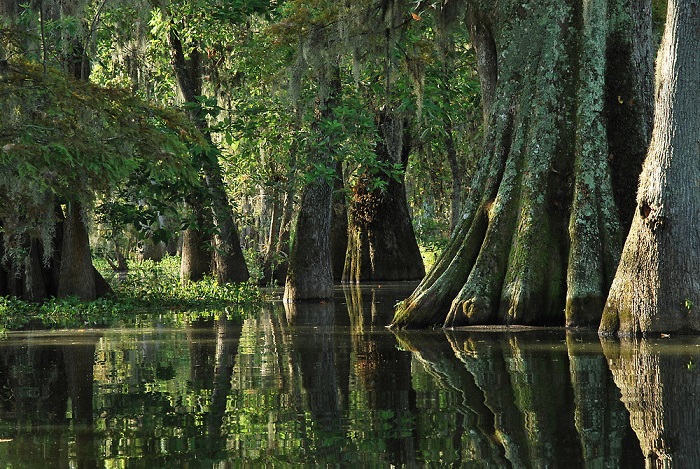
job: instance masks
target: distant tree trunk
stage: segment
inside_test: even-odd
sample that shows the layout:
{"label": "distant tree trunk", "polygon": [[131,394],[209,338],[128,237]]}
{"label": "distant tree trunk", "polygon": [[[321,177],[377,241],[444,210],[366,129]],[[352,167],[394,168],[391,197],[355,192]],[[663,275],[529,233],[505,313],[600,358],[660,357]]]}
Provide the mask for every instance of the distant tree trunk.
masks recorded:
{"label": "distant tree trunk", "polygon": [[[204,176],[205,186],[209,194],[215,232],[212,241],[212,270],[219,283],[242,282],[249,280],[249,272],[242,252],[238,231],[233,218],[233,212],[225,190],[221,169],[216,152],[204,150],[194,157],[201,168]],[[196,48],[190,53],[189,64],[185,57],[182,44],[173,26],[169,35],[170,45],[173,51],[172,62],[179,88],[186,102],[193,104],[198,104],[197,97],[201,95],[201,57]],[[195,123],[206,137],[211,149],[213,145],[209,134],[205,117],[198,109],[191,114]],[[191,205],[194,212],[209,210],[205,206]],[[198,275],[187,275],[191,280]]]}
{"label": "distant tree trunk", "polygon": [[336,178],[334,181],[331,223],[331,238],[330,242],[331,252],[331,262],[334,282],[340,282],[342,279],[345,262],[348,243],[348,217],[346,205],[344,189],[344,179],[341,162],[336,162]]}
{"label": "distant tree trunk", "polygon": [[280,209],[279,222],[271,228],[277,228],[277,233],[270,234],[268,249],[263,258],[263,275],[259,282],[263,285],[268,285],[274,281],[277,285],[284,285],[288,268],[289,246],[289,235],[293,212],[294,197],[293,188],[289,188],[284,199],[280,204]]}
{"label": "distant tree trunk", "polygon": [[[621,54],[616,63],[629,64],[639,59],[636,69],[649,69],[652,61],[637,51],[650,39],[650,29],[640,28],[632,21],[634,8],[648,8],[648,1],[594,0],[582,3],[562,1],[529,4],[511,0],[502,2],[476,1],[469,3],[468,17],[478,60],[486,118],[484,153],[464,206],[460,223],[440,259],[413,294],[399,306],[392,325],[398,327],[424,327],[434,323],[450,327],[474,324],[552,324],[572,326],[596,326],[615,270],[622,242],[621,212],[612,189],[609,142],[624,137],[635,143],[627,152],[620,144],[614,157],[624,161],[616,178],[635,178],[641,163],[636,142],[645,141],[647,128],[630,128],[621,116],[643,115],[647,92],[644,82],[630,75],[635,67],[607,68],[611,54]],[[605,91],[615,89],[621,81],[631,84],[624,93],[613,97]],[[605,120],[606,114],[617,116],[618,120]],[[614,52],[612,44],[625,45]]]}
{"label": "distant tree trunk", "polygon": [[[306,185],[303,190],[299,212],[294,232],[295,238],[291,250],[285,288],[284,299],[288,302],[331,299],[333,295],[333,278],[330,241],[333,195],[332,182],[324,175],[320,175]],[[340,92],[339,68],[337,63],[328,63],[323,65],[318,75],[319,91],[316,108],[317,121],[313,124],[319,133],[323,131],[320,127],[321,121],[332,116],[332,109]],[[309,161],[314,164],[324,166],[332,172],[334,168],[333,148],[322,142],[321,135],[316,148],[312,148]]]}
{"label": "distant tree trunk", "polygon": [[[280,202],[281,212],[277,231],[269,234],[268,249],[264,256],[263,263],[263,277],[260,282],[264,285],[269,284],[274,281],[279,285],[284,285],[288,269],[290,231],[294,208],[294,201],[296,193],[296,179],[295,175],[297,159],[298,143],[293,140],[289,153],[288,171],[284,187],[284,200]],[[293,130],[298,130],[299,124],[297,123]]]}
{"label": "distant tree trunk", "polygon": [[211,238],[205,231],[205,226],[210,226],[211,222],[207,215],[201,208],[203,204],[196,200],[196,195],[188,205],[192,210],[193,224],[182,233],[182,244],[181,253],[180,276],[181,282],[199,281],[208,273],[211,271]]}
{"label": "distant tree trunk", "polygon": [[700,331],[700,315],[694,305],[700,305],[700,230],[700,193],[697,188],[700,177],[700,68],[700,2],[695,0],[669,2],[665,31],[658,59],[656,112],[652,140],[640,179],[633,222],[600,324],[600,332],[604,334],[634,335],[663,331]]}
{"label": "distant tree trunk", "polygon": [[390,164],[399,164],[402,170],[398,180],[386,175],[379,176],[387,184],[384,190],[370,188],[372,181],[370,175],[361,177],[354,188],[349,210],[348,247],[342,281],[353,282],[407,280],[417,280],[422,278],[425,273],[422,257],[419,250],[411,222],[405,191],[404,174],[410,151],[410,140],[409,131],[403,118],[388,111],[378,116],[377,122],[380,138],[376,146],[376,154],[379,161]]}
{"label": "distant tree trunk", "polygon": [[8,272],[3,264],[2,260],[5,254],[4,239],[1,228],[2,226],[0,220],[0,296],[5,296],[10,295],[10,284],[8,280]]}

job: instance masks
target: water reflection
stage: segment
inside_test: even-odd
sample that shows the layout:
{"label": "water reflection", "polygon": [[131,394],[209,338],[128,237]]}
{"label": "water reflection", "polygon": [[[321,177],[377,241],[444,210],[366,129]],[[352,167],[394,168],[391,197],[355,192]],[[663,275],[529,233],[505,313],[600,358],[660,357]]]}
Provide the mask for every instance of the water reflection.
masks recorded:
{"label": "water reflection", "polygon": [[418,467],[638,467],[643,464],[642,448],[651,466],[665,460],[684,467],[697,465],[697,413],[686,405],[694,395],[698,341],[601,343],[597,336],[550,331],[493,332],[481,331],[413,331],[394,334],[386,330],[395,302],[407,292],[395,286],[338,289],[336,301],[318,305],[288,305],[271,301],[241,324],[225,319],[147,319],[142,328],[71,332],[13,333],[0,340],[0,461],[9,467],[132,467],[325,466],[334,465]]}
{"label": "water reflection", "polygon": [[639,439],[647,467],[697,467],[700,463],[700,447],[698,443],[700,435],[700,411],[696,403],[700,381],[700,372],[696,365],[699,361],[700,337],[681,337],[672,341],[667,339],[649,340],[604,340],[603,347],[616,383],[622,392],[622,401],[630,413],[631,425]]}

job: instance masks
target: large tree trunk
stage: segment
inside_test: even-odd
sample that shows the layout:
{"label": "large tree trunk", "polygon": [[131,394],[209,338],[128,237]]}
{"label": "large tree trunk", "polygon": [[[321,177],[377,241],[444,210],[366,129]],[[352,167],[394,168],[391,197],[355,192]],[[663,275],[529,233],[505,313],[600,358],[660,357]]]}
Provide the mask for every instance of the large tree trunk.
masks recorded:
{"label": "large tree trunk", "polygon": [[[608,36],[632,46],[620,51],[619,63],[633,62],[632,51],[637,43],[628,0],[593,0],[586,3],[559,1],[544,3],[513,1],[499,2],[475,1],[469,7],[470,28],[477,53],[487,121],[484,153],[460,222],[443,255],[413,294],[399,306],[392,325],[399,327],[423,327],[434,323],[450,327],[474,324],[552,324],[574,326],[597,326],[607,290],[614,274],[622,241],[622,226],[611,183],[608,142],[618,138],[621,131],[634,141],[646,139],[645,129],[625,127],[621,121],[605,120],[606,110],[619,106],[616,116],[644,114],[643,103],[648,90],[631,73],[633,66],[610,70],[606,65],[610,54]],[[616,176],[634,179],[635,154],[620,147],[616,156],[626,162],[624,173]],[[624,95],[612,97],[608,92],[622,80],[631,84]],[[641,61],[637,68],[651,67],[650,61]]]}
{"label": "large tree trunk", "polygon": [[78,297],[82,300],[94,300],[97,296],[97,289],[91,261],[88,232],[84,222],[80,204],[76,202],[68,203],[66,217],[64,223],[63,240],[61,251],[60,282],[58,288],[57,296],[61,298],[72,296]]}
{"label": "large tree trunk", "polygon": [[697,140],[700,130],[700,4],[697,0],[669,2],[666,27],[659,55],[656,110],[652,140],[640,179],[636,208],[632,225],[601,321],[600,332],[606,334],[634,335],[662,331],[700,331],[700,317],[693,305],[700,304],[700,230],[700,193],[697,187],[700,176],[700,147]]}
{"label": "large tree trunk", "polygon": [[332,208],[332,187],[330,182],[323,177],[319,177],[305,188],[302,195],[301,204],[295,228],[295,239],[292,246],[284,293],[285,301],[290,302],[312,300],[325,300],[333,297],[333,281],[330,248],[331,214]]}
{"label": "large tree trunk", "polygon": [[400,116],[393,115],[392,111],[387,111],[378,116],[377,123],[380,139],[377,143],[376,155],[378,160],[391,165],[401,164],[402,172],[399,180],[385,175],[380,176],[386,184],[386,190],[371,189],[371,176],[361,177],[353,189],[353,196],[349,210],[348,246],[342,281],[353,282],[406,280],[419,280],[426,274],[411,222],[405,193],[404,174],[410,151],[408,134],[409,130]]}
{"label": "large tree trunk", "polygon": [[[333,297],[333,281],[330,240],[333,196],[332,183],[324,173],[307,184],[302,193],[301,204],[295,228],[295,238],[291,250],[285,287],[284,298],[286,302],[326,300]],[[321,121],[332,116],[332,109],[337,100],[340,89],[339,67],[337,63],[328,63],[323,65],[318,77],[319,87],[316,114],[318,121],[313,124],[318,133],[322,132],[320,125]],[[331,173],[335,168],[333,153],[334,149],[323,143],[323,135],[319,135],[316,148],[311,149],[309,160],[312,164],[325,167],[325,173]]]}

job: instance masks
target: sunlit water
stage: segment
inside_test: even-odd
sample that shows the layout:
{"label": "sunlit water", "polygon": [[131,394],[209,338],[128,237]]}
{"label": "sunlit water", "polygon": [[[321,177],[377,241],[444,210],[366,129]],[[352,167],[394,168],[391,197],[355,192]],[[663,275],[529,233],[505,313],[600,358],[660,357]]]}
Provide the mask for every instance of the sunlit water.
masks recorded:
{"label": "sunlit water", "polygon": [[130,467],[252,467],[322,466],[363,467],[639,467],[647,464],[698,468],[699,388],[700,339],[670,337],[631,342],[601,341],[596,334],[567,334],[562,330],[504,332],[486,331],[429,331],[393,333],[385,329],[396,301],[408,295],[410,285],[388,285],[339,290],[335,302],[289,308],[277,300],[254,312],[241,325],[228,320],[183,320],[180,327],[164,326],[156,319],[144,319],[142,327],[60,332],[8,333],[0,343],[0,467]]}

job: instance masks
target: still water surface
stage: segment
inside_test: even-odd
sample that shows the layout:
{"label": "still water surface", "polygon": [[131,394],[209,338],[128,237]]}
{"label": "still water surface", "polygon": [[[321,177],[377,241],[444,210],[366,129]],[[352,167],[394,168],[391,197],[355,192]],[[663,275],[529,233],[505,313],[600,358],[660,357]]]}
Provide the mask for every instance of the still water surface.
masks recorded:
{"label": "still water surface", "polygon": [[483,331],[429,331],[392,333],[383,326],[390,320],[395,302],[410,293],[411,285],[376,286],[338,289],[336,302],[290,308],[277,300],[266,305],[240,324],[226,320],[183,320],[178,328],[146,317],[139,327],[76,331],[9,333],[0,342],[0,467],[26,468],[161,467],[258,467],[318,466],[387,467],[641,467],[646,453],[650,466],[672,461],[677,467],[698,467],[699,386],[700,339],[675,337],[630,342],[600,341],[596,334],[568,334],[561,330],[503,332]]}

